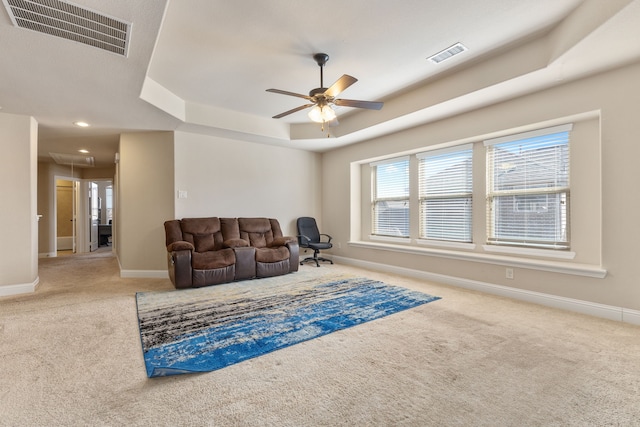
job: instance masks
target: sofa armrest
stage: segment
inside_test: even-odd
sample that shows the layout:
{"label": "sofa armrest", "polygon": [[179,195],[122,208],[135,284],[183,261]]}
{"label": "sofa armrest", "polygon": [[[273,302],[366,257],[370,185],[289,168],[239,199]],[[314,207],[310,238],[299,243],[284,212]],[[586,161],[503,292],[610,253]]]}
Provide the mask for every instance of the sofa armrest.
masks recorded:
{"label": "sofa armrest", "polygon": [[184,241],[177,241],[172,243],[167,246],[167,251],[170,252],[185,250],[191,251],[195,250],[195,248],[191,243]]}
{"label": "sofa armrest", "polygon": [[228,239],[223,242],[223,246],[227,248],[239,248],[248,247],[251,245],[246,240],[242,239]]}
{"label": "sofa armrest", "polygon": [[191,261],[192,255],[192,250],[184,249],[186,250],[175,250],[168,253],[168,271],[170,279],[176,288],[191,288],[193,283],[192,276],[192,265]]}
{"label": "sofa armrest", "polygon": [[289,236],[284,236],[282,237],[278,237],[273,240],[268,246],[269,247],[273,247],[284,246],[291,242],[297,242],[296,238]]}
{"label": "sofa armrest", "polygon": [[297,239],[293,237],[290,237],[286,244],[287,247],[290,253],[289,263],[290,265],[290,272],[298,271],[299,267],[299,245]]}

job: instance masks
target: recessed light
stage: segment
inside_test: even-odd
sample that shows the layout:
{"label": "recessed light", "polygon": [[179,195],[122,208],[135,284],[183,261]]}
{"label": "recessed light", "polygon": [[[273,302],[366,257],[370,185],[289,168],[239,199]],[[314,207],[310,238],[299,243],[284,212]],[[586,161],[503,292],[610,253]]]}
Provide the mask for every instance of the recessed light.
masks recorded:
{"label": "recessed light", "polygon": [[88,150],[84,149],[80,149],[77,151],[84,154],[88,154],[89,152]]}
{"label": "recessed light", "polygon": [[79,127],[89,127],[90,125],[88,123],[80,121],[76,122],[74,122],[74,126],[75,125]]}

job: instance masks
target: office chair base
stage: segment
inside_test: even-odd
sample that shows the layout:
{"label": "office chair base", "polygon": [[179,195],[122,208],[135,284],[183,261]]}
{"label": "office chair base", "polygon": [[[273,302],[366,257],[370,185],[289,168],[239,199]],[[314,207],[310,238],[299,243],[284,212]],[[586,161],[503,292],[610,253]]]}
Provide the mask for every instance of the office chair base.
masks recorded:
{"label": "office chair base", "polygon": [[309,261],[315,262],[317,267],[319,267],[320,266],[319,261],[328,262],[333,265],[333,261],[332,260],[321,257],[308,257],[300,261],[300,265],[302,265],[306,262],[310,262]]}

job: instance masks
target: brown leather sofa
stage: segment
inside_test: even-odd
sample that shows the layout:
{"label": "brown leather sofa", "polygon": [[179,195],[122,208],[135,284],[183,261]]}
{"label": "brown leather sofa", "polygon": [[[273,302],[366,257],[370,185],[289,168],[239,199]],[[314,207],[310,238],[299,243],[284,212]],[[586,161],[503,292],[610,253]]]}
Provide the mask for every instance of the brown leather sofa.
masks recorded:
{"label": "brown leather sofa", "polygon": [[211,217],[207,218],[186,218],[179,220],[171,220],[164,223],[168,256],[168,268],[170,279],[176,288],[200,287],[240,280],[275,276],[297,271],[299,264],[299,249],[297,239],[293,237],[283,236],[279,223],[276,219],[262,218],[226,218]]}

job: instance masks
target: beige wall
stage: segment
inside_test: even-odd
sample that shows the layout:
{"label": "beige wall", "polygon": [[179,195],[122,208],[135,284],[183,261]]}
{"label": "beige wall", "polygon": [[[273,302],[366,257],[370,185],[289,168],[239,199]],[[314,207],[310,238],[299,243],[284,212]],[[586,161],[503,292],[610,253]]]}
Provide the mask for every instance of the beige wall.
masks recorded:
{"label": "beige wall", "polygon": [[56,178],[80,178],[80,170],[76,169],[73,173],[69,166],[59,165],[52,162],[38,162],[37,167],[38,174],[37,195],[38,214],[42,216],[38,224],[38,252],[40,257],[56,256],[56,201],[55,197],[56,191]]}
{"label": "beige wall", "polygon": [[[640,169],[635,166],[639,154],[637,114],[640,97],[640,65],[636,64],[428,124],[406,131],[329,152],[323,155],[323,217],[326,229],[342,247],[334,250],[335,255],[348,259],[385,265],[503,286],[635,310],[640,310],[640,264],[637,260],[636,242],[640,237],[636,214],[640,206],[640,196],[632,184],[640,181]],[[577,126],[577,140],[572,143],[572,204],[573,233],[572,239],[577,248],[576,259],[560,263],[581,263],[606,269],[608,273],[604,279],[552,272],[529,268],[516,268],[514,280],[505,279],[505,265],[497,259],[480,262],[466,261],[451,258],[348,245],[349,240],[363,240],[358,221],[351,221],[352,213],[364,205],[362,218],[368,216],[367,199],[360,187],[360,180],[352,176],[362,169],[357,163],[368,159],[455,141],[481,141],[485,136],[512,129],[516,130],[539,124],[546,124],[584,113],[597,117]],[[482,240],[474,251],[482,252]],[[551,265],[558,260],[548,260]]]}
{"label": "beige wall", "polygon": [[175,198],[180,190],[187,191],[187,198],[176,199],[175,218],[207,216],[230,217],[272,217],[278,219],[285,234],[296,235],[295,222],[299,216],[315,216],[320,222],[321,206],[321,158],[319,154],[305,151],[181,132],[177,132],[175,147]]}
{"label": "beige wall", "polygon": [[33,290],[38,280],[38,271],[37,242],[38,232],[37,209],[37,123],[32,117],[0,113],[0,149],[3,153],[3,165],[0,169],[0,182],[2,198],[2,209],[0,209],[0,233],[3,243],[0,247],[0,295],[23,292]]}
{"label": "beige wall", "polygon": [[142,132],[121,134],[119,152],[120,159],[116,169],[115,189],[116,197],[115,208],[116,212],[115,245],[123,276],[145,276],[166,273],[166,253],[163,223],[174,216],[173,182],[174,178],[174,156],[173,151],[174,137],[172,132]]}

